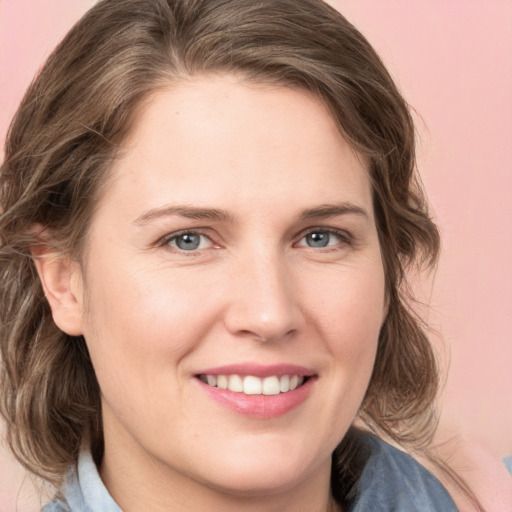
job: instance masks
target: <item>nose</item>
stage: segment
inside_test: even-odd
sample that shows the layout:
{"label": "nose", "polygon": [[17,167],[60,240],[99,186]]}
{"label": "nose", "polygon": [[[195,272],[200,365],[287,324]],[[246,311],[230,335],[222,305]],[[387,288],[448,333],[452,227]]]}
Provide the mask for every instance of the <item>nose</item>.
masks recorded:
{"label": "nose", "polygon": [[296,291],[294,275],[279,255],[264,255],[260,254],[254,254],[239,261],[230,277],[228,289],[229,297],[229,305],[225,313],[225,323],[227,330],[235,336],[249,338],[264,342],[277,341],[287,339],[297,333],[305,323]]}

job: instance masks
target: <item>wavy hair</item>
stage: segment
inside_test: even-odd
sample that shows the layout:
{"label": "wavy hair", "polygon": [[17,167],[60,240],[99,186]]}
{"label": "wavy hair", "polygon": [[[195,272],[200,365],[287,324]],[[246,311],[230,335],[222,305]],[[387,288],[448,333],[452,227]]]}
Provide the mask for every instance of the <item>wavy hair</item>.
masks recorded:
{"label": "wavy hair", "polygon": [[[76,460],[84,437],[91,440],[96,460],[101,458],[102,430],[99,388],[83,337],[65,335],[55,326],[31,257],[31,249],[40,242],[33,226],[42,226],[51,233],[56,251],[79,256],[85,245],[90,219],[118,150],[145,99],[160,88],[194,76],[215,73],[235,73],[248,80],[311,91],[327,105],[343,136],[368,162],[385,273],[389,312],[381,330],[374,372],[358,416],[369,429],[404,446],[423,447],[430,441],[436,424],[435,403],[439,380],[435,356],[420,322],[405,295],[405,277],[409,267],[434,267],[439,251],[439,237],[416,174],[414,125],[408,107],[382,62],[365,38],[337,10],[318,0],[102,0],[81,19],[58,46],[28,90],[10,126],[0,176],[0,351],[0,411],[6,422],[8,443],[19,461],[33,473],[57,483],[68,466]],[[357,465],[352,444],[344,439],[337,451],[349,476]]]}

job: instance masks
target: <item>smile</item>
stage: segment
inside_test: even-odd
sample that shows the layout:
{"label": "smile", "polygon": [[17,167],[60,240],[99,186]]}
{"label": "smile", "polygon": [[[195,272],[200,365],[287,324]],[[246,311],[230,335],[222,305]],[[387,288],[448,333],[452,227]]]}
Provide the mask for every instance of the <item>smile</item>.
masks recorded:
{"label": "smile", "polygon": [[200,380],[209,386],[238,393],[242,393],[246,395],[276,395],[294,390],[301,386],[305,381],[304,376],[295,375],[269,376],[262,378],[251,375],[242,376],[235,374],[230,375],[220,374],[216,375],[206,374],[202,374],[198,376]]}
{"label": "smile", "polygon": [[251,363],[231,364],[213,368],[202,368],[194,374],[195,380],[199,385],[199,389],[216,402],[237,414],[254,418],[269,419],[282,416],[300,407],[307,399],[318,380],[318,374],[314,369],[292,364],[283,364],[263,365]]}

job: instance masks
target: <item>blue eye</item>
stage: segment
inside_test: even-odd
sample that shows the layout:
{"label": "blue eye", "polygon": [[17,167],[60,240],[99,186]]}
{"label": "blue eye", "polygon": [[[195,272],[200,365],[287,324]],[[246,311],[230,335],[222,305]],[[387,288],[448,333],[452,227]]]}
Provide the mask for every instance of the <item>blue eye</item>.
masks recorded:
{"label": "blue eye", "polygon": [[329,233],[313,232],[315,233],[310,233],[305,237],[307,245],[311,247],[325,247],[329,245],[330,239],[331,237]]}
{"label": "blue eye", "polygon": [[339,234],[333,231],[323,230],[316,230],[308,233],[300,240],[299,245],[314,248],[323,248],[332,247],[337,245],[343,241],[343,237]]}
{"label": "blue eye", "polygon": [[210,240],[206,236],[199,233],[193,232],[184,232],[174,235],[166,240],[166,244],[170,246],[178,249],[184,251],[193,251],[204,248],[211,244]]}

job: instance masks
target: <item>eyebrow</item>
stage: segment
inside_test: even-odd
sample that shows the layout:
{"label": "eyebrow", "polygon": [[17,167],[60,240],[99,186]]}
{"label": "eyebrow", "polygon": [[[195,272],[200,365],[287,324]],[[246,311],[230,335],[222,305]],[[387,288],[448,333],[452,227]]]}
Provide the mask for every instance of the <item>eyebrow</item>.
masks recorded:
{"label": "eyebrow", "polygon": [[152,209],[144,213],[133,222],[136,224],[144,224],[156,218],[164,217],[174,215],[178,215],[187,218],[199,220],[212,220],[222,222],[228,222],[233,220],[233,216],[228,212],[224,210],[212,208],[202,208],[185,205],[169,205],[163,207]]}
{"label": "eyebrow", "polygon": [[[231,222],[235,219],[231,213],[225,210],[213,208],[203,208],[184,205],[169,205],[152,209],[145,212],[133,222],[140,225],[145,224],[157,218],[165,217],[175,215],[196,220],[211,220],[221,222]],[[306,221],[316,219],[333,217],[350,214],[360,215],[369,220],[370,216],[364,208],[349,202],[337,204],[327,204],[303,210],[299,216],[299,220]]]}
{"label": "eyebrow", "polygon": [[327,204],[304,210],[300,215],[300,220],[305,221],[320,218],[326,218],[340,216],[350,214],[360,215],[369,221],[370,217],[367,210],[360,206],[349,202],[346,202],[338,204]]}

